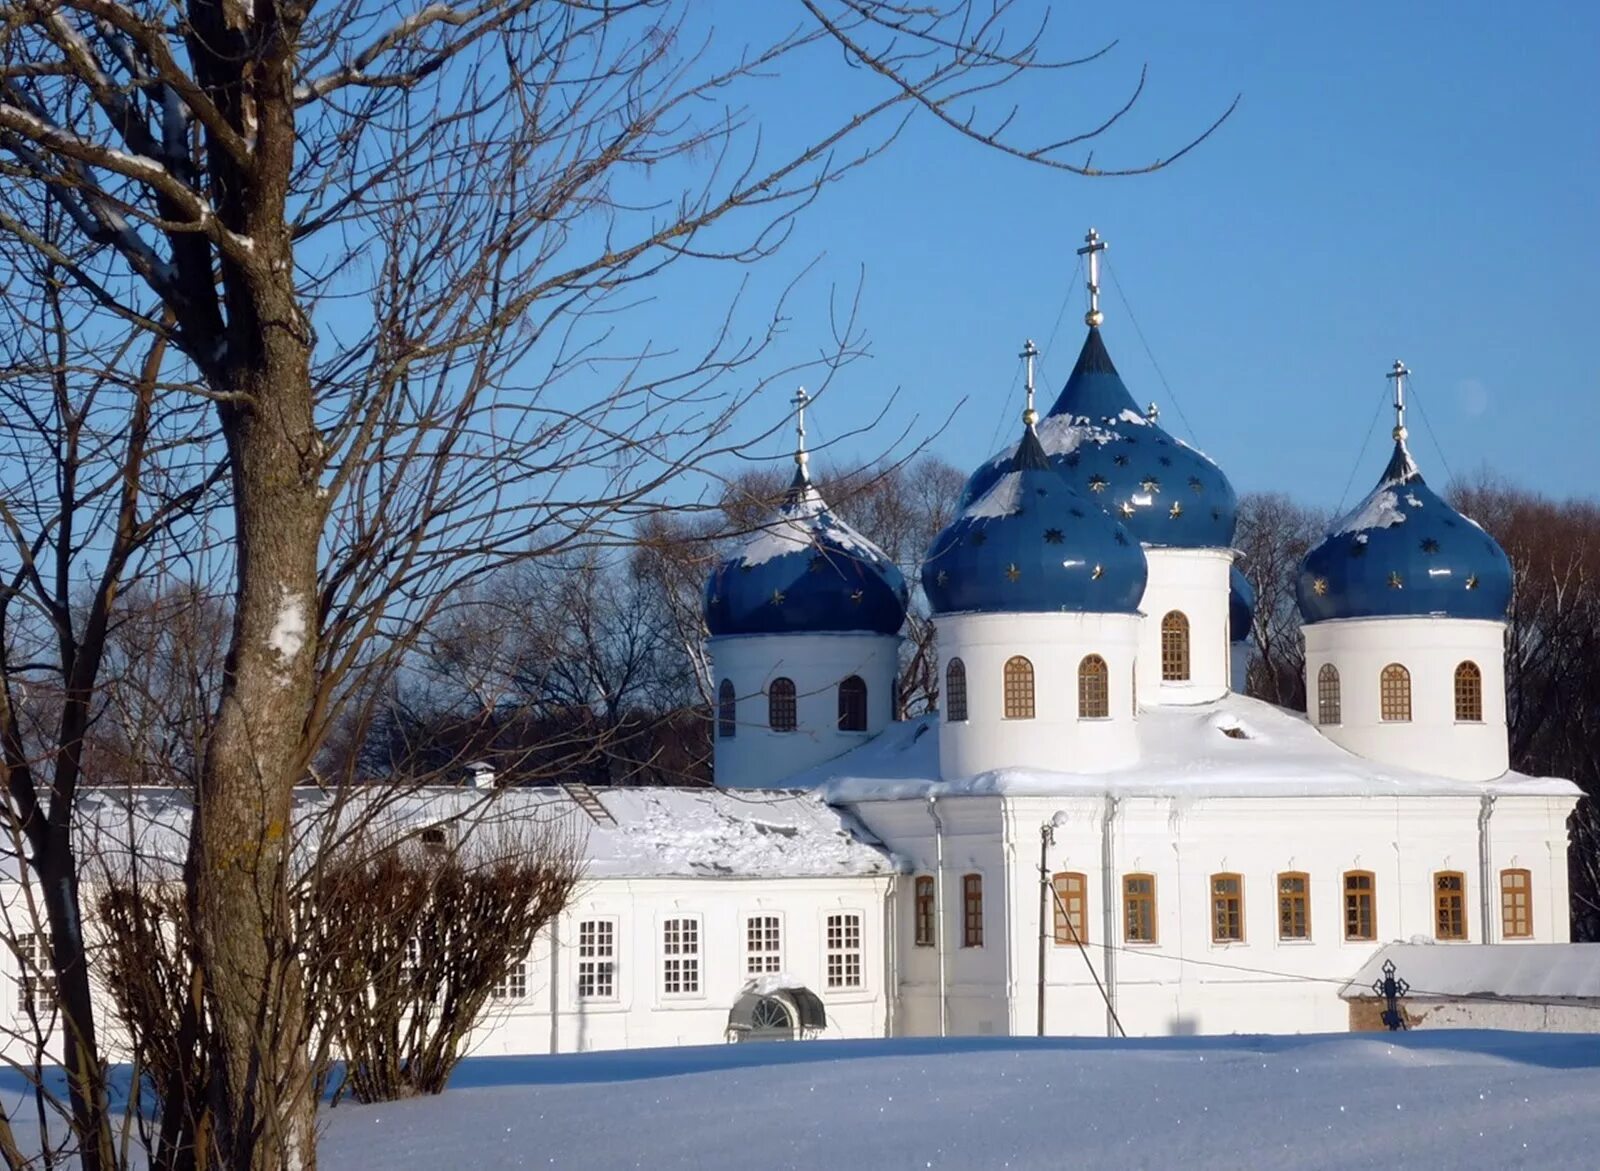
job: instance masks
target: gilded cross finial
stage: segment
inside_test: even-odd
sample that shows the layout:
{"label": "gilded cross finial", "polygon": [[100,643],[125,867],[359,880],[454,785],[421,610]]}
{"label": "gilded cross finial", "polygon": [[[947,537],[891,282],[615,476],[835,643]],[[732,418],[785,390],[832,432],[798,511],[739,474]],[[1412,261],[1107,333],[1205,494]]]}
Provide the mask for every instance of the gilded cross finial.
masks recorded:
{"label": "gilded cross finial", "polygon": [[806,447],[805,410],[810,401],[810,397],[804,387],[800,387],[790,402],[796,409],[796,448],[794,458],[796,465],[803,470],[809,459]]}
{"label": "gilded cross finial", "polygon": [[1019,356],[1025,359],[1026,364],[1025,371],[1026,406],[1023,416],[1024,425],[1031,428],[1037,423],[1038,416],[1035,406],[1035,360],[1039,352],[1032,339],[1027,339],[1023,350]]}
{"label": "gilded cross finial", "polygon": [[1394,382],[1394,407],[1396,418],[1393,436],[1397,441],[1404,441],[1408,434],[1404,421],[1405,404],[1404,399],[1404,381],[1410,372],[1401,359],[1396,359],[1387,377]]}
{"label": "gilded cross finial", "polygon": [[1095,229],[1091,227],[1085,237],[1085,246],[1078,249],[1076,254],[1088,257],[1088,275],[1089,309],[1085,316],[1085,323],[1092,327],[1098,327],[1103,321],[1103,315],[1099,307],[1099,253],[1105,250],[1108,246]]}

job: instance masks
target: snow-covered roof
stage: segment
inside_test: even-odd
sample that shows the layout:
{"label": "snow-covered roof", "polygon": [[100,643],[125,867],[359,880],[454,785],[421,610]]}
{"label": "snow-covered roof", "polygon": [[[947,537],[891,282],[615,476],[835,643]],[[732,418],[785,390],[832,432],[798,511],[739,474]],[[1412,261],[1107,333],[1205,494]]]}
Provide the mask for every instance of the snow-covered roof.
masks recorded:
{"label": "snow-covered roof", "polygon": [[1412,998],[1487,997],[1523,1000],[1600,999],[1600,944],[1559,943],[1541,944],[1456,945],[1429,943],[1392,943],[1379,950],[1339,993],[1345,999],[1374,995],[1373,983],[1383,978],[1383,963],[1392,959],[1397,976],[1408,982]]}
{"label": "snow-covered roof", "polygon": [[1474,795],[1485,793],[1578,796],[1580,791],[1569,781],[1510,773],[1485,784],[1442,778],[1373,762],[1349,753],[1326,739],[1300,714],[1234,693],[1205,704],[1141,708],[1137,729],[1141,759],[1134,766],[1105,772],[1083,773],[1004,768],[949,782],[939,781],[937,714],[895,725],[857,750],[788,779],[792,785],[818,787],[834,802],[921,798],[931,795],[1045,795],[1114,793],[1126,795],[1223,796]]}
{"label": "snow-covered roof", "polygon": [[[336,798],[317,789],[298,792],[297,811],[306,833],[326,834],[329,823],[345,829],[364,819],[376,836],[399,836],[439,822],[503,829],[554,829],[578,841],[586,878],[720,877],[735,878],[811,878],[891,874],[896,859],[849,812],[829,806],[818,793],[789,790],[732,791],[707,788],[598,787],[590,790],[610,820],[593,818],[563,787],[488,789],[437,787],[399,794],[375,787],[345,801],[332,820],[314,816],[332,809]],[[94,790],[79,801],[79,827],[85,846],[117,866],[134,856],[147,868],[178,874],[187,848],[188,799],[166,790]],[[15,877],[14,864],[4,876]]]}

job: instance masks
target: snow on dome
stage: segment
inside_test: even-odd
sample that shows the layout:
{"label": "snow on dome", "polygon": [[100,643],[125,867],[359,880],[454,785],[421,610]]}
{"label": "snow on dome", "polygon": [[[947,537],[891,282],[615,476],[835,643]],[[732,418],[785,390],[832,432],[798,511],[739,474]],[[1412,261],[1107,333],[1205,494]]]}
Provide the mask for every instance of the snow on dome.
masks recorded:
{"label": "snow on dome", "polygon": [[1057,612],[1134,613],[1143,592],[1148,572],[1143,552],[1122,527],[1075,490],[1050,463],[1033,428],[1028,428],[1014,452],[1005,459],[996,476],[930,544],[921,569],[923,587],[933,612]]}
{"label": "snow on dome", "polygon": [[708,578],[704,592],[704,617],[712,636],[785,633],[840,632],[896,633],[903,623],[908,595],[903,575],[882,550],[832,513],[801,465],[779,510],[735,555],[723,561]]}
{"label": "snow on dome", "polygon": [[1428,486],[1401,437],[1376,487],[1353,509],[1332,526],[1327,536],[1303,560],[1297,582],[1297,602],[1306,623],[1350,618],[1434,616],[1502,621],[1509,603],[1512,583],[1511,566],[1503,550],[1481,527],[1452,508]]}
{"label": "snow on dome", "polygon": [[[1039,441],[1052,463],[1073,486],[1122,523],[1143,545],[1194,548],[1224,548],[1231,545],[1237,521],[1237,497],[1227,478],[1207,456],[1174,437],[1140,411],[1110,359],[1098,327],[1091,327],[1067,384],[1037,428]],[[969,480],[961,502],[968,505],[986,492],[1017,449],[1012,446],[978,469]]]}

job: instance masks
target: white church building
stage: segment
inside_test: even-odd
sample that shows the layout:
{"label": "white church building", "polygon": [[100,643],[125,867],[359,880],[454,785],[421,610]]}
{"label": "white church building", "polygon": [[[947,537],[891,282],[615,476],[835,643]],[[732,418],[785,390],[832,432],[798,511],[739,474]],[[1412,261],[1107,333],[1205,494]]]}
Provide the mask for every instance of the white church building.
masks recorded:
{"label": "white church building", "polygon": [[1425,943],[1442,950],[1568,942],[1567,820],[1580,793],[1572,783],[1508,771],[1503,636],[1513,577],[1503,550],[1429,488],[1406,446],[1403,366],[1396,362],[1394,452],[1371,492],[1305,558],[1298,581],[1310,712],[1302,716],[1238,694],[1250,623],[1250,589],[1235,565],[1236,495],[1220,469],[1138,407],[1107,353],[1098,301],[1099,237],[1089,233],[1087,337],[1066,385],[1043,417],[1033,409],[1033,344],[1026,346],[1028,400],[1016,442],[972,473],[955,519],[927,548],[919,585],[938,629],[939,710],[905,723],[892,718],[908,587],[892,561],[830,508],[808,472],[802,397],[794,479],[778,515],[710,575],[703,597],[715,683],[715,789],[502,790],[495,800],[559,811],[584,827],[587,871],[575,899],[501,988],[476,1044],[480,1053],[560,1052],[784,1036],[1262,1033],[1347,1030],[1353,1018],[1341,992],[1387,944]]}

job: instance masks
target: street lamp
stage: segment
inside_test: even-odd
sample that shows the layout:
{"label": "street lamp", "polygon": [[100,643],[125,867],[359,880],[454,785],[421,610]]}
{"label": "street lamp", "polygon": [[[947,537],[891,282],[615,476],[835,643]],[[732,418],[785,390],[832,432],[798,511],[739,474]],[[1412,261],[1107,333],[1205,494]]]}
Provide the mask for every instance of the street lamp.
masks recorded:
{"label": "street lamp", "polygon": [[1048,849],[1055,844],[1055,830],[1067,823],[1067,814],[1063,811],[1056,811],[1050,819],[1041,825],[1040,833],[1041,839],[1039,869],[1040,889],[1037,1009],[1037,1036],[1045,1036],[1046,1003],[1046,972],[1049,938],[1049,929],[1052,891],[1048,863]]}

